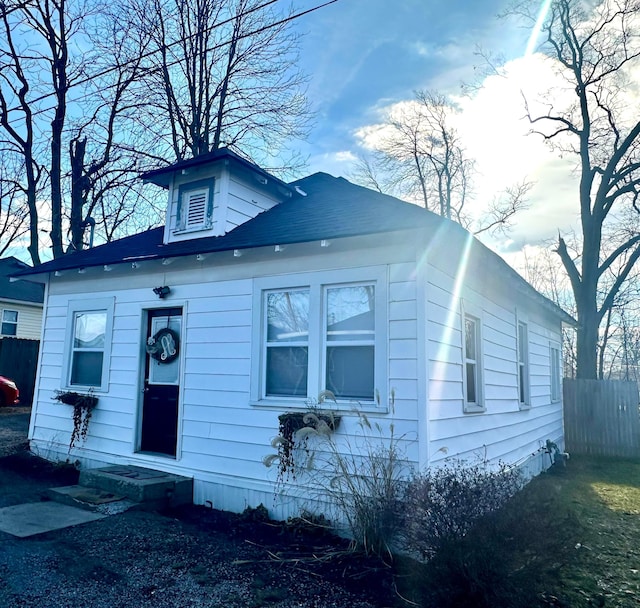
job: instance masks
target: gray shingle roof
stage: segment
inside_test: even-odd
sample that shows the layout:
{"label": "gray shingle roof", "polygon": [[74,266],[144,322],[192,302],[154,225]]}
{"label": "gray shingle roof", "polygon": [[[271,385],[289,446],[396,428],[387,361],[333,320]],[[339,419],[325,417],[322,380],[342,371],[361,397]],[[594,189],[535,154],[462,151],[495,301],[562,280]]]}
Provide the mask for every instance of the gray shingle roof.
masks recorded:
{"label": "gray shingle roof", "polygon": [[298,194],[291,199],[277,205],[222,236],[201,238],[175,243],[163,244],[163,227],[156,228],[103,245],[71,254],[43,264],[20,275],[120,263],[143,259],[154,259],[284,244],[301,243],[418,228],[422,226],[434,226],[448,221],[415,205],[378,193],[324,173],[318,173],[292,183],[305,192],[306,196]]}
{"label": "gray shingle roof", "polygon": [[44,285],[23,280],[10,282],[10,276],[20,272],[32,270],[29,266],[14,257],[0,258],[0,298],[33,303],[42,303],[44,299]]}
{"label": "gray shingle roof", "polygon": [[[459,225],[417,206],[354,184],[342,178],[336,178],[325,173],[317,173],[289,184],[296,193],[289,199],[262,213],[222,236],[201,238],[167,244],[163,244],[163,227],[156,228],[100,246],[67,255],[34,268],[15,273],[21,276],[88,267],[216,252],[380,234],[415,229],[427,229],[432,233],[439,228],[447,228],[440,233],[455,248],[469,237],[468,233]],[[537,292],[514,270],[504,260],[474,239],[474,248],[482,264],[488,264],[518,289],[539,302],[568,323],[576,324],[574,320],[552,302]],[[305,195],[298,193],[295,188],[304,191]]]}

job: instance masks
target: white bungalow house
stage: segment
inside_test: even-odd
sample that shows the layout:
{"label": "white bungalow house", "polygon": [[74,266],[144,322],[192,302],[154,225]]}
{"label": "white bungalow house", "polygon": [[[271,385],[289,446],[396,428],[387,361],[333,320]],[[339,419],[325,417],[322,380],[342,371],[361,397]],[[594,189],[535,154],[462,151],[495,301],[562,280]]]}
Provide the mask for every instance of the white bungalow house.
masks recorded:
{"label": "white bungalow house", "polygon": [[[288,185],[226,149],[144,174],[143,179],[169,191],[165,226],[58,259],[19,274],[46,284],[44,330],[29,438],[32,450],[53,460],[78,459],[84,467],[131,463],[194,478],[194,502],[234,511],[262,503],[273,506],[274,476],[262,463],[278,430],[279,413],[305,408],[305,402],[327,388],[335,393],[344,420],[336,433],[348,435],[355,429],[354,404],[383,426],[392,421],[406,439],[406,455],[419,470],[452,456],[522,464],[535,474],[550,462],[543,449],[547,439],[563,446],[561,374],[561,324],[573,320],[524,281],[515,271],[458,225],[418,207],[320,172]],[[56,390],[92,391],[98,398],[85,441],[68,452],[72,422],[69,408],[51,399]],[[274,506],[275,516],[291,515],[294,502]]]}

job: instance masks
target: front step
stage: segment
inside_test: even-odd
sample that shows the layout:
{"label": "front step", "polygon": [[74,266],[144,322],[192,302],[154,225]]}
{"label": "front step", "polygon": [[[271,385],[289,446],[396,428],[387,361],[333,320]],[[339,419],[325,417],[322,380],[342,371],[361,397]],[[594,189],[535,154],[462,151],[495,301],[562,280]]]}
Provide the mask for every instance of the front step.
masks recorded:
{"label": "front step", "polygon": [[118,465],[96,469],[89,469],[81,471],[79,481],[80,485],[92,487],[117,495],[123,496],[135,502],[146,504],[153,504],[152,509],[172,508],[187,504],[191,504],[193,499],[193,479],[173,474],[131,465]]}
{"label": "front step", "polygon": [[193,491],[193,479],[173,474],[130,465],[119,465],[81,471],[78,486],[50,489],[49,496],[56,501],[107,514],[120,512],[132,508],[148,510],[162,510],[192,503]]}

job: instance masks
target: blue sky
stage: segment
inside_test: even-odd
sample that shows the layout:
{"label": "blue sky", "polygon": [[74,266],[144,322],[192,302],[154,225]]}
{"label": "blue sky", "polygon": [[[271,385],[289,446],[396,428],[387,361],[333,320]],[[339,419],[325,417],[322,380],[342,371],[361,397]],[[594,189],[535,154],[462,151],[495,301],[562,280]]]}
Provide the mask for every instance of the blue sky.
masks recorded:
{"label": "blue sky", "polygon": [[[497,19],[497,14],[505,8],[508,0],[338,0],[339,1],[299,20],[298,29],[303,32],[302,67],[311,77],[309,95],[318,112],[316,126],[312,131],[307,152],[311,155],[311,169],[338,169],[331,157],[338,150],[352,149],[355,144],[353,133],[359,128],[376,119],[376,111],[390,103],[410,98],[415,89],[436,88],[445,92],[459,90],[463,81],[468,82],[475,78],[474,66],[482,62],[474,53],[478,46],[509,57],[524,50],[527,34]],[[306,0],[299,6],[307,9],[317,2]]]}
{"label": "blue sky", "polygon": [[[508,7],[510,0],[339,0],[333,4],[298,20],[296,27],[305,34],[302,43],[302,69],[310,75],[309,96],[317,112],[316,124],[307,142],[300,145],[300,150],[309,157],[309,172],[322,171],[347,177],[353,169],[353,159],[365,150],[386,109],[410,100],[415,89],[430,89],[460,97],[463,110],[458,128],[464,136],[467,150],[476,160],[478,168],[477,204],[479,210],[495,193],[524,178],[536,184],[530,194],[531,208],[520,215],[509,237],[487,243],[506,257],[556,236],[558,232],[572,229],[576,222],[575,178],[571,173],[570,161],[554,156],[538,137],[527,135],[530,126],[524,120],[523,90],[528,89],[527,99],[540,95],[553,84],[548,65],[543,67],[541,56],[526,52],[531,32],[509,19],[499,19],[497,15]],[[478,47],[508,61],[504,76],[483,79]],[[478,85],[472,98],[462,98],[462,83]],[[306,9],[321,3],[313,0],[299,0],[296,7]]]}

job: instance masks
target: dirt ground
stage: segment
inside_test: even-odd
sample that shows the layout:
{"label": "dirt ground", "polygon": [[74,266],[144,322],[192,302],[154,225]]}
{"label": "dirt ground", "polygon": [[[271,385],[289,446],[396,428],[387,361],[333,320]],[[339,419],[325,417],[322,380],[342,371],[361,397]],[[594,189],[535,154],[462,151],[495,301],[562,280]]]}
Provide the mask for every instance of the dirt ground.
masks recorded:
{"label": "dirt ground", "polygon": [[[382,564],[353,556],[343,542],[319,530],[264,521],[259,511],[238,515],[193,506],[162,514],[131,511],[95,522],[23,539],[0,532],[0,607],[60,608],[65,607],[117,608],[222,607],[326,608],[333,607],[370,608],[402,605],[394,593],[390,570]],[[30,455],[26,450],[29,408],[3,408],[0,412],[0,507],[42,500],[46,488],[74,483],[78,475],[74,470],[51,465]]]}

